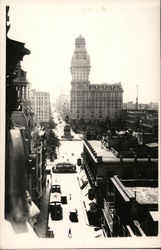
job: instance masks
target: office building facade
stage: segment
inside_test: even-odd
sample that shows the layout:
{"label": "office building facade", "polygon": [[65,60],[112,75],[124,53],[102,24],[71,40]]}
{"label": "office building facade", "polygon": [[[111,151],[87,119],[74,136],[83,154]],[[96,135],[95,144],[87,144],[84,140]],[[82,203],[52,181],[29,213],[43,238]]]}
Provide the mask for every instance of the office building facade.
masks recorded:
{"label": "office building facade", "polygon": [[89,77],[91,65],[90,67],[90,57],[87,52],[85,45],[86,45],[85,40],[81,35],[75,40],[75,48],[74,53],[72,57],[71,64],[71,72],[72,78],[71,85],[70,108],[70,119],[73,120],[78,121],[83,118],[85,121],[96,120],[104,120],[107,118],[111,119],[115,119],[119,118],[123,105],[123,91],[121,83],[107,84],[108,83],[98,84],[90,84]]}
{"label": "office building facade", "polygon": [[33,90],[31,92],[31,102],[32,110],[37,116],[39,120],[39,122],[48,122],[51,116],[51,111],[50,96],[49,92],[46,92]]}

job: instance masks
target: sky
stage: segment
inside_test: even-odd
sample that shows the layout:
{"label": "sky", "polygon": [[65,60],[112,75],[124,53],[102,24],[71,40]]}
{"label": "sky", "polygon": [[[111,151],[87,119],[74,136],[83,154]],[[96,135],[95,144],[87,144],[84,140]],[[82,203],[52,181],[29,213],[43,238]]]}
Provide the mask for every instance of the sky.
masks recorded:
{"label": "sky", "polygon": [[33,89],[49,91],[52,102],[61,92],[69,93],[71,85],[71,74],[70,70],[71,60],[75,46],[75,38],[81,34],[86,39],[86,48],[91,60],[91,69],[89,79],[91,83],[112,83],[121,82],[124,90],[123,101],[136,101],[137,86],[138,84],[138,98],[140,103],[158,102],[160,97],[159,91],[160,79],[160,25],[159,0],[153,0],[77,0],[2,0],[4,4],[8,4],[10,8],[9,14],[11,27],[8,34],[8,37],[25,43],[27,48],[31,51],[30,55],[24,57],[22,64],[22,68],[27,72],[27,77],[30,82]]}

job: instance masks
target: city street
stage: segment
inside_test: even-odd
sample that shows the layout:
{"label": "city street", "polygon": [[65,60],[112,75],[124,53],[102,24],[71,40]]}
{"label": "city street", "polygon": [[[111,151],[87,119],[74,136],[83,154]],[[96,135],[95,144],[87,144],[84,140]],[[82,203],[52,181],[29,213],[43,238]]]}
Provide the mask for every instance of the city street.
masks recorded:
{"label": "city street", "polygon": [[[81,238],[83,238],[87,236],[87,232],[90,238],[94,236],[94,232],[93,228],[88,226],[87,224],[88,222],[84,207],[83,206],[83,202],[81,193],[79,185],[77,178],[77,174],[78,173],[74,174],[70,173],[72,174],[54,174],[60,179],[61,185],[62,196],[67,196],[67,204],[63,204],[62,206],[63,210],[63,219],[58,221],[52,220],[49,214],[49,222],[48,226],[49,226],[52,231],[53,229],[55,239],[61,240],[68,238],[68,233],[70,227],[71,229],[72,238],[79,239],[81,234]],[[72,208],[76,208],[78,212],[78,222],[71,222],[69,218],[69,212]],[[71,200],[70,197],[70,193],[71,195]]]}
{"label": "city street", "polygon": [[[87,239],[87,237],[91,240],[96,237],[102,236],[102,231],[100,230],[96,232],[94,231],[94,227],[88,225],[88,220],[87,216],[83,202],[83,196],[80,188],[78,179],[79,171],[80,166],[77,166],[77,173],[53,173],[53,177],[57,177],[60,181],[61,185],[61,195],[67,197],[67,204],[62,204],[63,214],[63,220],[52,220],[49,214],[48,226],[50,230],[53,230],[54,235],[53,239],[59,242],[66,240],[78,240],[83,241]],[[83,150],[83,144],[81,140],[73,140],[74,141],[61,140],[61,136],[63,133],[63,129],[64,123],[61,122],[56,128],[55,132],[59,136],[61,144],[57,153],[58,159],[53,162],[53,164],[57,162],[70,162],[77,165],[77,160],[80,156]],[[78,222],[71,222],[69,218],[69,211],[74,208],[78,210]],[[72,238],[68,237],[69,229],[71,229],[71,237]],[[75,134],[73,133],[75,139]],[[77,137],[78,139],[78,134]],[[70,198],[71,195],[71,200]]]}
{"label": "city street", "polygon": [[159,41],[160,7],[160,0],[128,1],[73,1],[51,1],[39,0],[40,4],[36,1],[20,1],[2,0],[0,5],[2,22],[4,29],[2,47],[2,64],[6,65],[2,69],[2,105],[1,110],[2,127],[0,131],[2,135],[1,166],[1,196],[2,210],[1,217],[0,249],[97,249],[137,248],[160,247],[160,201],[159,197],[160,165],[160,128],[159,117],[160,105],[159,57],[160,45]]}

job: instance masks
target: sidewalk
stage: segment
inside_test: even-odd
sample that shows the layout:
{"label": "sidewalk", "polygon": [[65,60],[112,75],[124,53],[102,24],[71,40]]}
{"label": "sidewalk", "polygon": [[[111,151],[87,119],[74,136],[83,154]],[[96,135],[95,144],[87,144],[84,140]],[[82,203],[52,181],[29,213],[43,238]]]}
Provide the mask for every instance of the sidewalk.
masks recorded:
{"label": "sidewalk", "polygon": [[35,227],[35,231],[38,237],[45,238],[47,237],[48,220],[48,210],[49,206],[50,190],[50,183],[47,183],[46,186],[46,190],[44,190],[41,200],[40,209],[40,214],[39,214],[37,219],[37,223]]}
{"label": "sidewalk", "polygon": [[79,172],[77,178],[79,185],[81,194],[82,194],[81,204],[82,206],[84,216],[86,223],[86,225],[90,225],[89,222],[88,216],[87,213],[86,205],[82,191],[79,177]]}

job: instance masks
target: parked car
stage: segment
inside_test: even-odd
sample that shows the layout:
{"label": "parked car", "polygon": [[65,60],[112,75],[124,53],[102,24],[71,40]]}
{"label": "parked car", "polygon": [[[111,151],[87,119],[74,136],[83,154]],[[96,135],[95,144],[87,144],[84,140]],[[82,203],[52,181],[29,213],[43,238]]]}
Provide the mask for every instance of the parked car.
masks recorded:
{"label": "parked car", "polygon": [[51,206],[51,203],[49,208],[51,213],[51,219],[54,220],[62,220],[63,218],[63,210],[61,204],[57,203],[53,204],[55,205],[52,204]]}
{"label": "parked car", "polygon": [[77,209],[74,208],[70,210],[69,213],[69,218],[71,222],[78,222],[78,214]]}

